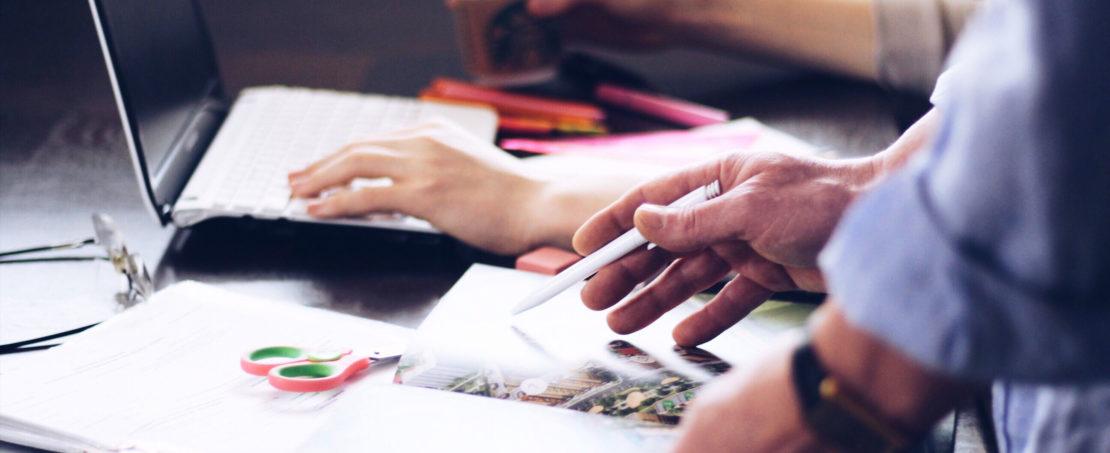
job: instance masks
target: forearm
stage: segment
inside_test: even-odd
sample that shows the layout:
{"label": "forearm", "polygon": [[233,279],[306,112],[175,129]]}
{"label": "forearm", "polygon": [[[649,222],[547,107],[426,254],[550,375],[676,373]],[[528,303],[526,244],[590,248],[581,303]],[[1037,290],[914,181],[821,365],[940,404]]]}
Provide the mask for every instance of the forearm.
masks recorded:
{"label": "forearm", "polygon": [[735,52],[753,54],[790,61],[821,69],[872,80],[877,78],[875,27],[872,12],[871,0],[706,0],[697,4],[680,6],[674,13],[679,30],[685,30],[683,39],[691,44]]}
{"label": "forearm", "polygon": [[864,179],[868,181],[865,190],[885,180],[887,176],[901,168],[914,156],[928,147],[940,124],[941,118],[940,112],[935,108],[928,112],[908,129],[892,144],[884,150],[872,156],[848,161],[853,164],[858,164],[863,169]]}
{"label": "forearm", "polygon": [[641,178],[630,175],[614,175],[606,178],[594,177],[562,178],[542,182],[533,202],[528,208],[530,218],[533,226],[530,241],[534,246],[550,245],[571,250],[571,239],[579,227],[593,215],[617,200],[621,195],[641,181]]}
{"label": "forearm", "polygon": [[883,420],[909,433],[919,434],[924,432],[968,394],[972,386],[945,377],[926,369],[865,331],[850,324],[841,313],[836,301],[830,301],[818,311],[812,324],[814,348],[829,374],[860,399]]}
{"label": "forearm", "polygon": [[913,156],[922,150],[927,148],[940,125],[941,113],[934,107],[903,133],[896,142],[882,152],[876,155],[877,162],[883,173],[888,173],[899,169]]}

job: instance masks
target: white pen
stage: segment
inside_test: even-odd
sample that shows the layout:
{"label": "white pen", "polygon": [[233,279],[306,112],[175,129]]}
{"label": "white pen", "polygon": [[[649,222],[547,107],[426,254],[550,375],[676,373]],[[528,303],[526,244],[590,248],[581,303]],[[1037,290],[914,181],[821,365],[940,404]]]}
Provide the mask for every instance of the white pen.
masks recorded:
{"label": "white pen", "polygon": [[[515,315],[541,305],[575,284],[593,275],[601,268],[619,259],[648,242],[637,229],[634,228],[604,246],[548,280],[544,285],[519,302],[510,312]],[[718,196],[721,190],[719,180],[705,186],[698,188],[668,205],[668,207],[683,207],[698,204]]]}

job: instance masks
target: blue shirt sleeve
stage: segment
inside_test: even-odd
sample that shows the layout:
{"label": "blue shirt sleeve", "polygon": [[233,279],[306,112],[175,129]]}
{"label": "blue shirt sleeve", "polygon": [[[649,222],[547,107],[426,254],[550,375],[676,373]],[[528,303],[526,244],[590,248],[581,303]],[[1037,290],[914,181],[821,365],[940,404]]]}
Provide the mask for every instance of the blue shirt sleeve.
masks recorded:
{"label": "blue shirt sleeve", "polygon": [[1073,0],[991,2],[969,27],[953,56],[956,69],[939,107],[944,121],[930,148],[852,206],[819,259],[831,291],[840,301],[849,319],[925,364],[945,373],[966,378],[1045,382],[1081,381],[1110,376],[1110,25],[1110,3]]}

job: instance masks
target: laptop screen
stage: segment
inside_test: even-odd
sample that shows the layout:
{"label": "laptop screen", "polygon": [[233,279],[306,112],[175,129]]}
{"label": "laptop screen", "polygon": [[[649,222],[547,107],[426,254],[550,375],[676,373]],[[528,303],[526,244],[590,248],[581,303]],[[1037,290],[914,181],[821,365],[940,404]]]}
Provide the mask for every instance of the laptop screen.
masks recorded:
{"label": "laptop screen", "polygon": [[98,9],[106,46],[114,69],[119,93],[133,131],[137,149],[157,192],[158,178],[174,145],[183,135],[192,117],[212,95],[221,95],[217,66],[199,9],[193,0],[93,0]]}

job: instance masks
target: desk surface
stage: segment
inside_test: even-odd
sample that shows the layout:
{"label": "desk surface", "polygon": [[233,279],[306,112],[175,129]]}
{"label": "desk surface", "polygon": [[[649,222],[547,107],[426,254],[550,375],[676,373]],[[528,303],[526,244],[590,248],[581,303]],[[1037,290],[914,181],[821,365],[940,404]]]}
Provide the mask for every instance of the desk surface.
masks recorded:
{"label": "desk surface", "polygon": [[[0,34],[0,54],[4,55],[0,88],[0,250],[91,235],[90,214],[103,211],[115,217],[130,247],[148,259],[159,288],[189,278],[246,293],[329,308],[415,328],[477,255],[449,240],[431,241],[379,237],[365,232],[324,228],[262,228],[256,225],[216,223],[185,230],[159,227],[142,205],[116,118],[111,94],[83,2],[5,0]],[[227,83],[234,89],[247,85],[281,82],[407,95],[436,74],[459,74],[449,23],[438,11],[428,21],[441,27],[421,27],[426,32],[410,41],[395,38],[411,32],[383,17],[362,17],[373,24],[351,23],[344,11],[363,7],[366,3],[345,1],[314,12],[308,25],[298,22],[299,14],[273,14],[282,7],[270,7],[266,17],[243,22],[242,14],[261,14],[251,2],[204,2]],[[727,74],[681,94],[729,110],[736,116],[753,116],[771,126],[847,156],[874,152],[894,140],[897,134],[891,103],[878,88],[863,83],[805,75],[772,82],[730,82]],[[0,270],[0,294],[7,299],[54,300],[81,294],[89,263],[6,266]],[[427,5],[396,1],[389,7],[412,23]],[[685,86],[682,73],[656,76],[660,86]],[[368,37],[358,33],[362,29],[394,28]],[[310,71],[295,62],[310,57]],[[390,38],[387,47],[367,40]],[[309,40],[315,26],[324,38]],[[267,26],[280,31],[266,35],[259,31]],[[301,2],[287,2],[290,9],[300,8]]]}

